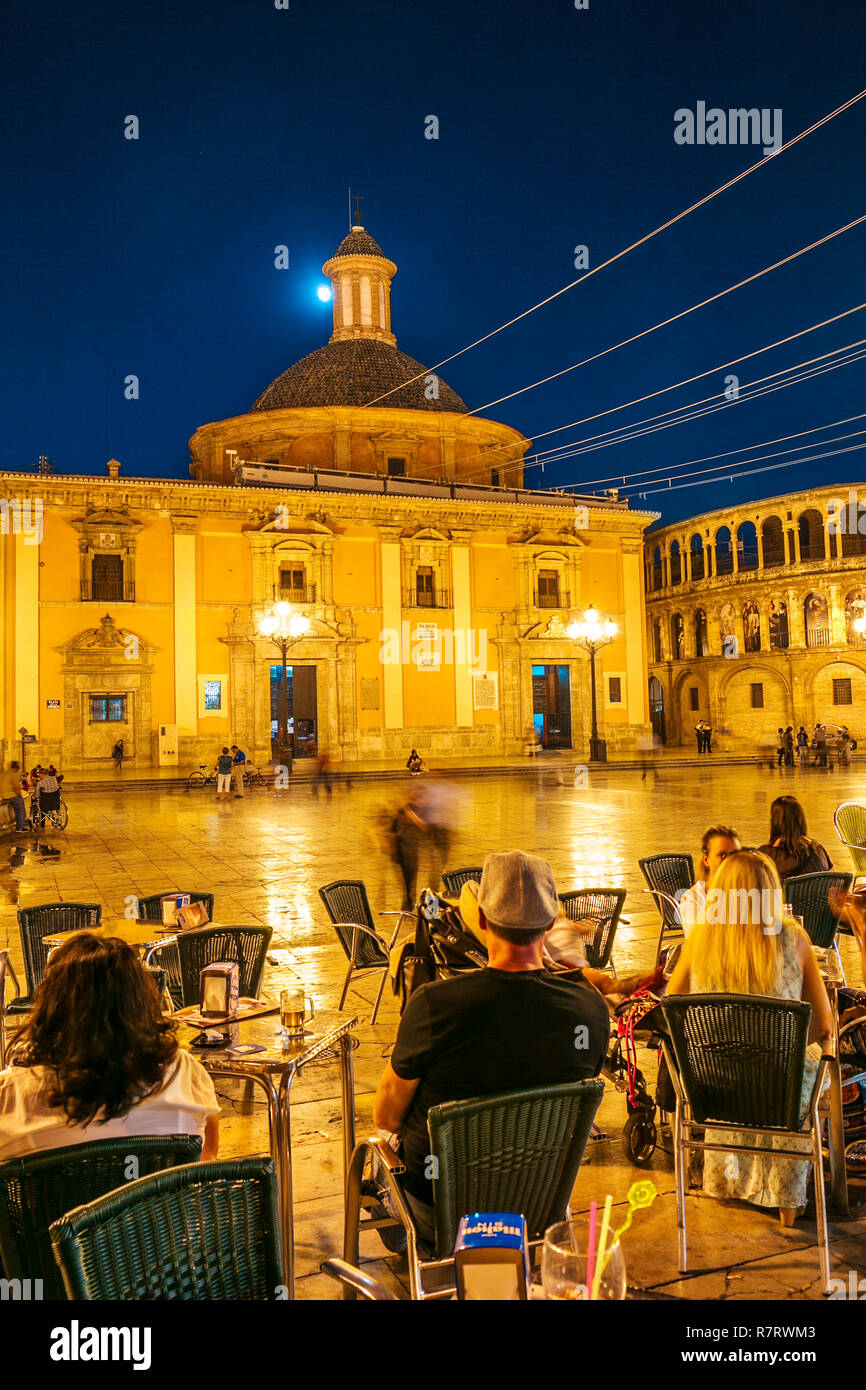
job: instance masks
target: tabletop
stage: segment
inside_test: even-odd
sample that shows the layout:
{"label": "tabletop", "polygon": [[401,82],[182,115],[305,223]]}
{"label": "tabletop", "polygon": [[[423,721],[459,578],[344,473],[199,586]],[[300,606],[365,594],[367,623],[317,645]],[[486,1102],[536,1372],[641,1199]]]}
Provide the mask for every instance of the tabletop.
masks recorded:
{"label": "tabletop", "polygon": [[[226,1026],[231,1029],[232,1041],[224,1047],[191,1047],[191,1037],[201,1029],[182,1028],[181,1045],[190,1048],[209,1072],[236,1074],[240,1071],[294,1073],[307,1063],[324,1053],[358,1025],[358,1017],[334,1009],[316,1013],[302,1036],[283,1047],[278,1015],[241,1020]],[[245,1055],[229,1051],[230,1046],[247,1043],[259,1045],[263,1050]]]}
{"label": "tabletop", "polygon": [[49,949],[53,949],[85,931],[100,938],[118,938],[132,946],[144,946],[153,943],[162,943],[174,939],[178,934],[176,928],[163,928],[160,923],[121,918],[102,920],[99,926],[48,935],[42,938],[43,942]]}

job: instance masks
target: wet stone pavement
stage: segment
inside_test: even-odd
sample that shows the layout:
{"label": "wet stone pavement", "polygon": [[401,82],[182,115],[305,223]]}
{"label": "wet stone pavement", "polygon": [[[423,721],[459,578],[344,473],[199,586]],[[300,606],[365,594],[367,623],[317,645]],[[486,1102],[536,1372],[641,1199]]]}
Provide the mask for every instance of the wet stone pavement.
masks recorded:
{"label": "wet stone pavement", "polygon": [[[15,907],[58,900],[100,902],[105,916],[124,915],[129,897],[176,889],[207,889],[215,894],[215,920],[222,924],[268,924],[274,929],[263,991],[273,997],[285,983],[301,981],[320,1009],[337,1007],[346,963],[317,895],[318,887],[340,877],[365,879],[373,911],[398,908],[402,898],[396,872],[378,848],[372,829],[378,812],[400,794],[400,785],[366,781],[315,797],[307,784],[284,791],[250,790],[245,798],[217,804],[212,789],[69,795],[70,823],[65,833],[0,841],[0,934],[22,976]],[[621,884],[629,891],[614,953],[620,974],[652,969],[658,920],[637,866],[639,857],[666,850],[698,851],[701,832],[711,822],[731,823],[747,845],[766,839],[770,799],[786,790],[802,797],[812,835],[825,843],[837,868],[852,867],[833,829],[833,809],[841,800],[866,800],[864,778],[858,771],[778,770],[708,763],[706,767],[665,768],[642,781],[638,771],[592,772],[587,787],[560,784],[552,767],[520,777],[487,777],[459,782],[460,814],[447,867],[480,863],[490,850],[520,847],[550,859],[560,889]],[[627,1189],[637,1177],[650,1177],[661,1194],[649,1211],[640,1212],[624,1241],[629,1285],[662,1296],[695,1299],[807,1299],[820,1297],[814,1208],[791,1230],[783,1230],[775,1213],[690,1193],[688,1201],[689,1275],[677,1272],[673,1166],[669,1136],[664,1134],[648,1169],[636,1169],[627,1161],[620,1143],[626,1099],[608,1083],[598,1122],[607,1137],[591,1144],[574,1192],[574,1213],[586,1212],[590,1200],[613,1192],[617,1225],[624,1219]],[[321,1260],[341,1247],[342,1191],[340,1097],[336,1062],[318,1062],[310,1065],[293,1086],[293,1128],[298,1294],[303,1299],[338,1298],[338,1287],[320,1271]],[[358,1133],[372,1132],[371,1101],[399,1019],[389,987],[375,1028],[368,1023],[379,977],[367,977],[350,990],[346,1008],[359,1016],[355,1070]],[[242,1082],[222,1081],[221,1152],[227,1156],[264,1152],[268,1146],[265,1106]],[[866,1274],[866,1184],[851,1183],[851,1218],[831,1221],[833,1272],[847,1281],[850,1269]],[[405,1295],[405,1270],[372,1233],[362,1241],[362,1261],[376,1277]],[[849,939],[841,941],[849,983],[861,984],[860,966]],[[439,863],[424,859],[418,885],[438,882]],[[651,1085],[655,1076],[655,1055],[642,1048],[638,1059]]]}

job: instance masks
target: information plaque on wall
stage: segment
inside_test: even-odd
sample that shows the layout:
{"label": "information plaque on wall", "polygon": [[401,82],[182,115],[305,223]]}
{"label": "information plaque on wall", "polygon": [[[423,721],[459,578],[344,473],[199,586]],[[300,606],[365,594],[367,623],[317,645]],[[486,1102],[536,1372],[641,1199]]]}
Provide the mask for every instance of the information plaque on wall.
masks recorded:
{"label": "information plaque on wall", "polygon": [[498,710],[498,673],[486,674],[473,676],[473,706],[475,710]]}
{"label": "information plaque on wall", "polygon": [[378,677],[368,678],[361,677],[361,710],[379,710],[379,682]]}

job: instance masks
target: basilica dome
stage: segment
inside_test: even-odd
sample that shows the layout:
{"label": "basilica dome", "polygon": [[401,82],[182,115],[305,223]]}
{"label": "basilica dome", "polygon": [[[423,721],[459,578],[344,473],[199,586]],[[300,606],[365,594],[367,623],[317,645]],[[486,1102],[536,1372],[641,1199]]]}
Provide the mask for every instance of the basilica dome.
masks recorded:
{"label": "basilica dome", "polygon": [[266,411],[286,408],[321,406],[363,406],[391,391],[379,404],[388,408],[466,413],[468,408],[459,396],[440,378],[436,379],[435,393],[431,391],[432,376],[423,365],[387,341],[358,337],[331,342],[302,358],[273,381],[251,407],[251,411]]}

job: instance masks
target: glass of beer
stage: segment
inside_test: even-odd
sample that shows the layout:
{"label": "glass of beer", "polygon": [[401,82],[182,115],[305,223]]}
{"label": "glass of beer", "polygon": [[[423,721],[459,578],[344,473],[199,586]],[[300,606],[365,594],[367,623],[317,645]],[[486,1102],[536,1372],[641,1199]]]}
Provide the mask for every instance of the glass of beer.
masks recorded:
{"label": "glass of beer", "polygon": [[299,1037],[303,1035],[306,1022],[312,1020],[315,1014],[314,1001],[305,996],[303,984],[282,989],[280,996],[280,1021],[283,1034],[286,1038]]}

